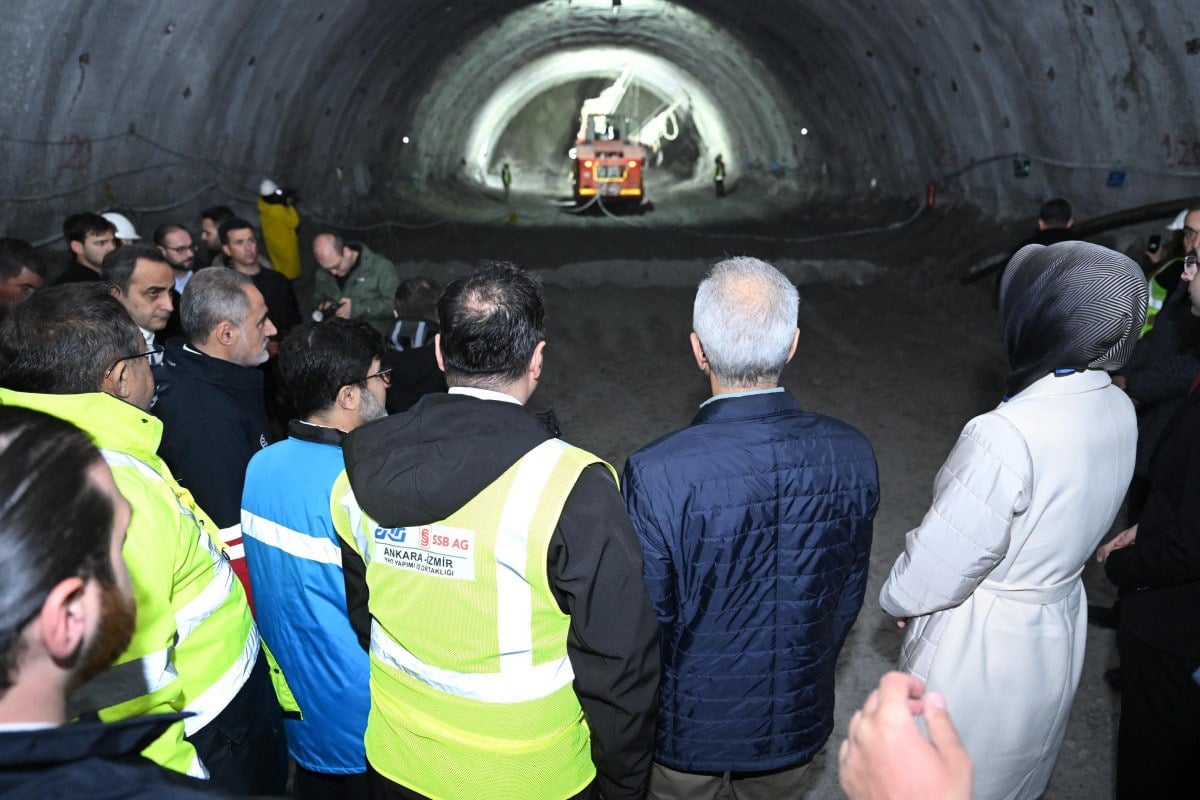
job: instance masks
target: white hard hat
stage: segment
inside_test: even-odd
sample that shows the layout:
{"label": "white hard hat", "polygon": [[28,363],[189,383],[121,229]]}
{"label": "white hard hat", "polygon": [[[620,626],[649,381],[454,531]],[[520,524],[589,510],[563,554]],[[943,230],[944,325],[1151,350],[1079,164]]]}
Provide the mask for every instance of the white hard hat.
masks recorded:
{"label": "white hard hat", "polygon": [[279,192],[279,186],[272,180],[268,178],[262,181],[260,185],[260,195],[265,197],[273,195]]}
{"label": "white hard hat", "polygon": [[129,219],[121,214],[113,212],[106,212],[100,215],[113,224],[116,229],[116,237],[124,241],[136,241],[142,239]]}
{"label": "white hard hat", "polygon": [[1171,223],[1166,226],[1166,230],[1177,231],[1182,230],[1184,227],[1185,220],[1188,213],[1187,209],[1183,209]]}

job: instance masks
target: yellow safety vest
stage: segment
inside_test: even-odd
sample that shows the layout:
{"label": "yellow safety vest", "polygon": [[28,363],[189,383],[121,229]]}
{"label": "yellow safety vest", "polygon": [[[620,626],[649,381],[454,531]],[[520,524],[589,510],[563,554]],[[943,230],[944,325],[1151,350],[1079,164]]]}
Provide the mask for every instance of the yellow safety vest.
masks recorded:
{"label": "yellow safety vest", "polygon": [[554,438],[533,449],[462,508],[443,521],[425,525],[383,529],[359,507],[344,471],[334,486],[331,503],[337,533],[365,559],[371,616],[371,708],[365,740],[368,761],[382,776],[436,800],[524,800],[566,798],[581,792],[594,778],[589,729],[572,686],[574,675],[565,647],[570,618],[560,610],[551,591],[546,568],[548,545],[566,500],[584,467],[603,460]]}

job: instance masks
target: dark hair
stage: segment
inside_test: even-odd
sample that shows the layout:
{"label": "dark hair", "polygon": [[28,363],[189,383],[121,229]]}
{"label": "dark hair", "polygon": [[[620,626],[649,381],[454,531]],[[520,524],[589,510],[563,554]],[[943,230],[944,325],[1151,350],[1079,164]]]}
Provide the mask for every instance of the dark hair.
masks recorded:
{"label": "dark hair", "polygon": [[27,269],[43,278],[46,276],[46,268],[44,263],[33,246],[23,240],[12,238],[0,238],[0,278],[6,279],[13,278],[19,275],[23,269]]}
{"label": "dark hair", "polygon": [[114,250],[105,255],[101,263],[100,277],[109,284],[118,288],[123,294],[127,294],[129,283],[139,260],[146,260],[170,266],[166,258],[155,246],[148,244],[130,244]]}
{"label": "dark hair", "polygon": [[254,226],[247,220],[237,217],[231,217],[218,224],[218,234],[219,240],[222,245],[227,245],[229,235],[233,230],[246,229],[254,230]]}
{"label": "dark hair", "polygon": [[228,219],[235,217],[234,211],[226,206],[220,205],[207,208],[202,210],[200,215],[202,219],[211,219],[215,226],[219,226]]}
{"label": "dark hair", "polygon": [[175,230],[187,232],[186,228],[181,225],[174,223],[166,223],[156,227],[152,235],[152,239],[155,245],[161,247],[166,247],[166,236]]}
{"label": "dark hair", "polygon": [[100,282],[66,283],[40,291],[11,309],[0,326],[0,386],[18,391],[53,394],[79,394],[99,391],[106,371],[119,359],[135,354],[144,342],[139,330],[122,305],[109,292],[108,285]]}
{"label": "dark hair", "polygon": [[24,408],[4,407],[0,409],[0,494],[5,500],[0,506],[0,695],[13,685],[17,665],[22,654],[22,632],[39,613],[50,591],[60,582],[74,576],[113,585],[116,581],[110,558],[111,531],[114,509],[109,497],[88,477],[88,472],[102,457],[85,433],[58,418]]}
{"label": "dark hair", "polygon": [[1069,202],[1062,198],[1054,198],[1043,204],[1038,213],[1038,219],[1042,221],[1051,227],[1063,227],[1073,219],[1073,211]]}
{"label": "dark hair", "polygon": [[190,280],[180,302],[180,315],[183,332],[188,343],[194,345],[206,343],[213,329],[224,320],[239,327],[249,308],[250,302],[245,288],[253,285],[252,279],[233,269],[204,269],[197,272]]}
{"label": "dark hair", "polygon": [[329,408],[335,402],[341,387],[362,382],[367,377],[373,358],[382,360],[384,352],[383,338],[372,325],[364,321],[335,318],[321,323],[309,323],[295,328],[285,339],[280,349],[279,368],[285,385],[300,416],[305,418]]}
{"label": "dark hair", "polygon": [[546,311],[542,287],[533,276],[513,264],[504,262],[489,262],[475,271],[452,282],[441,295],[437,305],[446,378],[463,384],[486,386],[518,380],[527,368],[537,345],[544,337]]}
{"label": "dark hair", "polygon": [[398,286],[394,295],[394,308],[400,319],[432,319],[437,314],[437,302],[441,292],[441,286],[437,281],[421,276],[403,280]]}
{"label": "dark hair", "polygon": [[63,225],[63,236],[69,242],[83,242],[90,235],[107,233],[116,234],[116,226],[101,215],[91,212],[82,212],[70,216],[65,219]]}

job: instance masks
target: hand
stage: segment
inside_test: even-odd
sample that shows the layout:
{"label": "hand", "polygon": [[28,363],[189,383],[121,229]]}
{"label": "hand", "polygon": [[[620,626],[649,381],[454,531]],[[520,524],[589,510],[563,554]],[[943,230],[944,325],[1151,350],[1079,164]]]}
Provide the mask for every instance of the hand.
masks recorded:
{"label": "hand", "polygon": [[337,305],[335,312],[335,316],[345,319],[350,319],[351,317],[352,300],[349,298],[342,298]]}
{"label": "hand", "polygon": [[[841,786],[852,800],[966,800],[970,798],[972,766],[944,707],[944,700],[935,693],[926,694],[923,682],[912,676],[892,671],[883,677],[878,687],[851,719],[848,734],[839,751],[839,775]],[[912,715],[922,713],[929,733],[928,742],[922,735]]]}
{"label": "hand", "polygon": [[1102,564],[1106,561],[1107,557],[1115,550],[1122,549],[1131,545],[1135,542],[1138,528],[1139,526],[1135,525],[1118,534],[1112,539],[1097,550],[1095,555],[1096,561]]}

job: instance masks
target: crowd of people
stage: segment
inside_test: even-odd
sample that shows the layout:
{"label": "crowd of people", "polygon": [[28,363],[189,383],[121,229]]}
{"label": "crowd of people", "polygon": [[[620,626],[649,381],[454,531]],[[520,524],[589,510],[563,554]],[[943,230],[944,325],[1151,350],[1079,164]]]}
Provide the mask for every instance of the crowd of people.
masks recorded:
{"label": "crowd of people", "polygon": [[[0,247],[0,669],[0,792],[21,796],[294,796],[302,798],[780,798],[804,796],[809,766],[833,734],[837,659],[865,601],[880,486],[874,448],[851,424],[804,408],[780,380],[799,343],[799,293],[778,269],[750,256],[716,263],[695,291],[690,349],[711,393],[689,424],[639,448],[620,469],[561,439],[556,418],[524,408],[553,362],[546,355],[546,299],[536,278],[512,264],[489,262],[443,287],[330,230],[310,242],[318,269],[310,308],[300,311],[294,210],[285,191],[266,180],[259,206],[266,248],[255,224],[220,205],[201,212],[205,260],[184,223],[161,224],[144,244],[131,220],[79,212],[63,223],[71,257],[52,285],[38,251],[15,238]],[[1180,214],[1175,239],[1140,266],[1123,254],[1071,238],[1071,207],[1060,199],[1045,205],[1039,238],[1009,259],[997,297],[1010,368],[1000,405],[968,421],[935,481],[933,501],[890,570],[878,602],[906,633],[898,664],[853,717],[837,756],[841,785],[851,798],[1039,798],[1049,781],[1081,674],[1088,613],[1080,573],[1093,554],[1119,589],[1120,718],[1117,798],[1200,796],[1200,535],[1191,478],[1200,475],[1200,206]],[[1102,545],[1123,506],[1130,527]]]}

